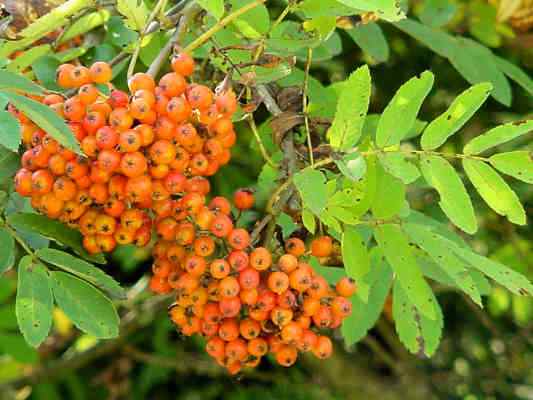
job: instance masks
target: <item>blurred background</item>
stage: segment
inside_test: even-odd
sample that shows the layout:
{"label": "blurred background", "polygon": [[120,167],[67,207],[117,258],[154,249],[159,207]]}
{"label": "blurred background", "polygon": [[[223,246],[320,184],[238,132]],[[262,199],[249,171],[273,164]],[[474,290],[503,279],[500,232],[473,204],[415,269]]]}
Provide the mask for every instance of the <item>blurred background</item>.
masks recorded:
{"label": "blurred background", "polygon": [[[130,289],[131,301],[124,303],[120,339],[99,342],[77,331],[59,310],[55,311],[53,334],[37,351],[26,346],[18,331],[14,310],[16,271],[9,272],[0,279],[0,399],[73,400],[96,399],[263,400],[362,399],[367,400],[456,399],[473,400],[506,399],[533,399],[533,299],[515,296],[496,286],[484,300],[485,309],[478,309],[468,298],[441,286],[434,286],[445,316],[445,328],[442,342],[435,356],[429,360],[409,354],[398,341],[387,305],[375,328],[355,346],[346,348],[341,340],[336,340],[333,358],[322,361],[303,356],[293,368],[284,369],[266,361],[254,371],[231,377],[207,358],[202,339],[180,337],[167,317],[168,299],[152,297],[144,290],[151,265],[149,251],[122,247],[112,255],[105,270]],[[313,64],[311,73],[325,87],[342,80],[359,65],[369,62],[374,83],[371,112],[380,112],[403,82],[429,68],[436,76],[435,88],[422,110],[421,119],[430,120],[444,111],[454,97],[469,86],[449,62],[389,24],[381,24],[390,52],[386,61],[380,62],[360,49],[348,30],[339,30],[341,41],[330,58]],[[530,76],[533,69],[533,1],[523,1],[515,14],[499,20],[501,7],[498,1],[450,1],[435,2],[451,9],[445,30],[471,37],[492,48],[495,53],[520,65]],[[476,237],[466,239],[477,251],[516,269],[533,279],[533,233],[531,226],[517,227],[491,212],[471,189],[481,228]],[[241,187],[257,187],[260,205],[268,195],[269,174],[262,173],[263,161],[246,124],[238,124],[239,142],[233,153],[233,162],[213,179],[214,192],[226,195]],[[512,107],[505,107],[491,98],[444,151],[459,151],[470,138],[501,122],[532,116],[533,98],[514,84]],[[435,193],[422,185],[412,185],[410,194],[411,206],[444,221]],[[533,209],[533,186],[511,180],[530,217]],[[533,135],[529,134],[499,150],[533,149]],[[260,132],[265,143],[272,143],[266,110],[259,110],[257,119],[261,121]],[[411,14],[421,17],[431,1],[414,1]],[[294,83],[289,77],[274,84],[272,89],[280,91]],[[272,2],[272,13],[281,8],[284,2]],[[18,208],[26,205],[12,201],[9,206]],[[87,53],[86,58],[96,57],[94,48]],[[359,22],[347,20],[348,25]]]}

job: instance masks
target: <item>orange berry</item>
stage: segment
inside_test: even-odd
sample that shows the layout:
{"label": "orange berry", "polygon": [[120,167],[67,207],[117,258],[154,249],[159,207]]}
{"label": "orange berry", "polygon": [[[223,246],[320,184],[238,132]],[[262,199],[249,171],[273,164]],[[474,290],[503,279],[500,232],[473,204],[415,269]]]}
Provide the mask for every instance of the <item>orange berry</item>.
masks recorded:
{"label": "orange berry", "polygon": [[233,318],[227,318],[222,321],[220,325],[218,334],[220,338],[226,342],[232,341],[238,338],[239,334],[239,325],[237,321]]}
{"label": "orange berry", "polygon": [[331,255],[333,247],[332,239],[328,236],[322,236],[315,239],[311,242],[311,254],[316,257],[327,257]]}
{"label": "orange berry", "polygon": [[149,74],[143,73],[136,73],[129,79],[128,84],[131,93],[135,93],[139,90],[146,90],[154,92],[156,85],[154,80]]}
{"label": "orange berry", "polygon": [[298,261],[296,257],[291,254],[285,254],[278,259],[278,264],[282,271],[288,274],[289,274],[293,271],[298,267]]}
{"label": "orange berry", "polygon": [[185,79],[180,75],[173,72],[162,76],[159,82],[159,86],[162,91],[161,93],[168,98],[172,98],[180,95],[184,93],[187,86]]}
{"label": "orange berry", "polygon": [[296,321],[292,321],[283,326],[280,334],[283,341],[287,344],[297,344],[301,340],[303,333],[303,329]]}
{"label": "orange berry", "polygon": [[292,366],[296,362],[297,358],[297,349],[293,346],[284,345],[275,354],[277,363],[282,366],[287,367]]}
{"label": "orange berry", "polygon": [[206,109],[212,104],[213,100],[213,94],[211,90],[207,87],[203,85],[191,85],[187,90],[186,96],[189,103],[193,109]]}
{"label": "orange berry", "polygon": [[260,275],[257,269],[251,268],[244,268],[239,274],[239,283],[242,288],[246,290],[257,288],[260,282]]}
{"label": "orange berry", "polygon": [[183,52],[179,52],[172,57],[171,62],[171,66],[174,72],[181,75],[186,77],[190,76],[194,73],[195,65],[194,59],[188,54]]}
{"label": "orange berry", "polygon": [[347,277],[343,277],[336,285],[336,290],[339,295],[345,297],[351,297],[356,292],[357,288],[355,281],[351,278]]}
{"label": "orange berry", "polygon": [[232,231],[233,227],[233,223],[227,215],[222,214],[215,217],[212,222],[210,228],[211,233],[217,237],[221,238],[226,236]]}
{"label": "orange berry", "polygon": [[212,277],[216,279],[222,279],[228,276],[230,272],[230,266],[228,262],[223,259],[219,259],[212,261],[210,265],[210,272]]}
{"label": "orange berry", "polygon": [[89,72],[90,78],[94,83],[98,83],[102,84],[111,81],[112,77],[112,68],[108,63],[99,61],[101,62],[96,62],[90,67]]}
{"label": "orange berry", "polygon": [[239,250],[243,250],[250,245],[250,236],[247,230],[240,228],[236,229],[233,229],[227,238],[228,244],[234,249]]}
{"label": "orange berry", "polygon": [[240,290],[239,282],[236,278],[231,276],[227,276],[220,281],[219,286],[219,292],[221,296],[226,298],[233,297],[237,296]]}
{"label": "orange berry", "polygon": [[234,203],[237,208],[241,210],[246,210],[252,208],[254,204],[255,200],[253,192],[249,189],[240,189],[234,193]]}
{"label": "orange berry", "polygon": [[262,247],[257,247],[259,248],[254,249],[250,255],[250,265],[254,268],[260,271],[264,271],[270,267],[272,263],[272,257],[270,252],[266,248]]}
{"label": "orange berry", "polygon": [[283,272],[275,271],[270,274],[268,278],[267,284],[269,289],[275,293],[280,294],[286,291],[289,287],[289,277]]}
{"label": "orange berry", "polygon": [[318,358],[321,359],[325,359],[329,357],[332,353],[333,347],[331,340],[326,336],[319,336],[315,345],[312,349],[313,354]]}
{"label": "orange berry", "polygon": [[300,239],[296,238],[291,238],[286,242],[285,246],[285,250],[290,254],[296,257],[300,257],[304,254],[306,250],[304,242]]}

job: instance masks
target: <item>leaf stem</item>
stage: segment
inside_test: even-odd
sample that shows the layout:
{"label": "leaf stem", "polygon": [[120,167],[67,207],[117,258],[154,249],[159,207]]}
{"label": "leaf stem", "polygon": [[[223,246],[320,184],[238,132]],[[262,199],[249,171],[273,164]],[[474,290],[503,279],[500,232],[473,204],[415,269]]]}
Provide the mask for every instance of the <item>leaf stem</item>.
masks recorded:
{"label": "leaf stem", "polygon": [[302,98],[302,109],[304,116],[305,129],[306,131],[310,163],[312,167],[314,164],[314,160],[313,147],[312,143],[308,112],[308,89],[309,85],[310,69],[312,62],[313,53],[313,49],[309,47],[307,53],[307,59],[305,67],[305,72],[303,89]]}
{"label": "leaf stem", "polygon": [[268,153],[260,136],[254,119],[253,114],[249,114],[248,118],[248,122],[251,129],[254,135],[256,141],[259,147],[261,153],[266,162],[271,166],[275,168],[277,167],[277,165],[272,159]]}
{"label": "leaf stem", "polygon": [[194,50],[202,45],[206,42],[213,36],[236,19],[247,12],[262,4],[266,2],[266,0],[255,0],[255,1],[244,6],[225,17],[219,21],[212,27],[201,35],[184,49],[185,52],[190,53]]}
{"label": "leaf stem", "polygon": [[18,234],[15,229],[14,229],[6,223],[4,226],[10,233],[13,238],[14,238],[16,242],[18,242],[21,247],[33,258],[37,257],[36,256],[34,252],[28,245]]}
{"label": "leaf stem", "polygon": [[[374,149],[368,151],[360,152],[361,156],[366,157],[379,154],[396,153],[406,154],[406,156],[431,155],[454,159],[471,159],[485,162],[489,162],[489,158],[462,154],[444,153],[434,151],[416,150],[396,150]],[[271,197],[266,208],[267,212],[271,212],[282,193],[292,184],[293,176],[289,176],[287,180],[277,188]],[[334,158],[329,157],[316,162],[306,168],[317,169],[326,166],[335,162]]]}

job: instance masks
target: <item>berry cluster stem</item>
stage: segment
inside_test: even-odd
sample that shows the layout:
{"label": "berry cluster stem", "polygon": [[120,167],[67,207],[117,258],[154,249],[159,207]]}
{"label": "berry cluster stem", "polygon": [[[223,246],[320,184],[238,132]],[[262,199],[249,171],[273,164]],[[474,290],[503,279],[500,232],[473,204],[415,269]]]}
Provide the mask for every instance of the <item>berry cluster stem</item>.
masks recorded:
{"label": "berry cluster stem", "polygon": [[190,53],[197,48],[201,46],[217,33],[236,19],[247,12],[266,2],[266,0],[257,0],[244,6],[230,14],[225,17],[219,21],[212,27],[187,46],[184,50],[185,52]]}
{"label": "berry cluster stem", "polygon": [[131,58],[128,69],[127,74],[127,78],[129,79],[133,76],[135,67],[138,59],[143,42],[148,32],[150,26],[155,19],[166,4],[168,0],[158,0],[156,4],[148,18],[145,26],[141,33],[137,44]]}

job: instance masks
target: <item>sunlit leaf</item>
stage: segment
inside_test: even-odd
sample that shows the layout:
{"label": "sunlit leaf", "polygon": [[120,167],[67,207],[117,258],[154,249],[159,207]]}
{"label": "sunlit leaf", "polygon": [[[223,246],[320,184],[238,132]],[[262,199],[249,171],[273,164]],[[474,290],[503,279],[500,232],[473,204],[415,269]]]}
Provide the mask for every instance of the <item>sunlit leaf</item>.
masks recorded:
{"label": "sunlit leaf", "polygon": [[526,225],[526,217],[524,209],[517,195],[509,186],[497,172],[484,162],[478,160],[464,159],[463,164],[464,169],[475,188],[488,205],[497,213],[508,218],[511,222],[521,225]]}

